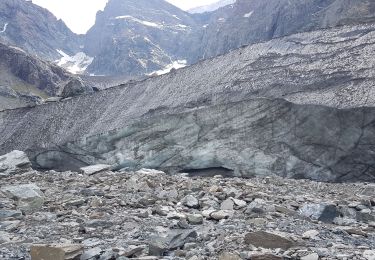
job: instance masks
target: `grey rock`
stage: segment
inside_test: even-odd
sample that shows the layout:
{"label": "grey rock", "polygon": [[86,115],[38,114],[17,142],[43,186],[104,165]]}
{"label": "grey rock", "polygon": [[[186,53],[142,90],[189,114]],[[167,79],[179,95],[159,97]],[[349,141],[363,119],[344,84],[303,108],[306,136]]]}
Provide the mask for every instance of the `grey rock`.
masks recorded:
{"label": "grey rock", "polygon": [[310,239],[315,238],[319,235],[319,231],[315,230],[309,230],[307,231],[302,234],[302,238],[306,239]]}
{"label": "grey rock", "polygon": [[101,164],[97,164],[99,165],[93,165],[85,167],[83,167],[80,169],[82,173],[89,175],[91,175],[104,171],[109,170],[111,167],[111,165]]}
{"label": "grey rock", "polygon": [[319,255],[317,253],[314,253],[301,257],[301,260],[319,260]]}
{"label": "grey rock", "polygon": [[15,221],[0,221],[0,230],[3,231],[10,232],[16,230],[19,226],[21,222],[22,221],[17,220]]}
{"label": "grey rock", "polygon": [[22,218],[22,212],[17,210],[8,210],[0,209],[0,220],[12,218],[10,219],[17,219]]}
{"label": "grey rock", "polygon": [[124,254],[123,252],[123,256],[128,257],[133,257],[138,255],[142,253],[142,251],[146,248],[143,246],[136,246],[132,245],[127,248],[126,247]]}
{"label": "grey rock", "polygon": [[203,223],[203,216],[200,214],[188,214],[187,217],[188,222],[193,225],[199,225]]}
{"label": "grey rock", "polygon": [[31,163],[25,152],[15,150],[7,154],[0,156],[0,168],[4,169],[4,171],[6,170],[10,170],[18,168],[23,168],[30,167]]}
{"label": "grey rock", "polygon": [[58,102],[62,100],[62,97],[50,97],[46,99],[45,98],[45,102],[50,103],[54,102]]}
{"label": "grey rock", "polygon": [[86,226],[91,227],[97,228],[98,227],[109,227],[113,225],[114,224],[110,221],[104,220],[97,219],[99,220],[90,220],[86,222]]}
{"label": "grey rock", "polygon": [[70,244],[40,244],[38,245],[32,245],[30,251],[31,259],[40,260],[46,259],[63,260],[77,259],[81,256],[83,251],[83,247],[82,245]]}
{"label": "grey rock", "polygon": [[222,211],[223,210],[234,210],[234,203],[232,199],[228,199],[222,202],[220,207]]}
{"label": "grey rock", "polygon": [[228,252],[224,252],[220,254],[218,259],[221,260],[240,260],[242,259],[239,255],[232,253]]}
{"label": "grey rock", "polygon": [[61,94],[58,95],[64,98],[72,97],[87,93],[93,92],[93,89],[90,87],[85,85],[85,84],[81,79],[78,78],[72,79],[62,88]]}
{"label": "grey rock", "polygon": [[262,199],[257,198],[249,204],[246,208],[245,213],[249,214],[262,215],[266,213],[271,212],[276,210],[274,206],[273,205],[269,205],[267,202]]}
{"label": "grey rock", "polygon": [[43,205],[44,201],[44,196],[43,192],[39,188],[39,187],[34,184],[24,184],[21,185],[4,186],[0,188],[0,191],[6,196],[17,201],[18,208],[27,212],[36,210],[40,209]]}
{"label": "grey rock", "polygon": [[304,204],[301,209],[300,207],[299,213],[303,216],[316,220],[317,220],[328,223],[332,223],[336,217],[338,217],[340,213],[339,212],[336,206],[331,204]]}
{"label": "grey rock", "polygon": [[83,251],[85,252],[81,255],[80,260],[87,260],[96,259],[100,256],[103,251],[100,247],[96,247]]}
{"label": "grey rock", "polygon": [[274,249],[279,248],[286,250],[294,246],[295,244],[293,241],[284,237],[270,233],[262,231],[256,231],[258,232],[253,232],[246,234],[244,240],[245,244],[250,244],[254,246],[259,247]]}
{"label": "grey rock", "polygon": [[215,211],[210,214],[209,217],[215,220],[219,220],[231,218],[230,217],[235,213],[231,210],[218,210],[220,211]]}
{"label": "grey rock", "polygon": [[199,201],[198,199],[191,195],[187,195],[187,196],[183,198],[182,203],[184,205],[190,208],[199,208]]}
{"label": "grey rock", "polygon": [[375,260],[375,250],[365,250],[363,254],[363,257],[368,260]]}
{"label": "grey rock", "polygon": [[173,250],[180,248],[184,248],[183,247],[186,243],[195,241],[197,237],[197,232],[194,230],[187,230],[183,229],[185,230],[170,230],[167,235],[167,237],[156,237],[152,240],[150,241],[149,248],[149,255],[156,256],[162,256],[165,252]]}
{"label": "grey rock", "polygon": [[258,255],[254,255],[250,258],[253,260],[284,260],[284,257],[279,256],[272,254],[263,254]]}

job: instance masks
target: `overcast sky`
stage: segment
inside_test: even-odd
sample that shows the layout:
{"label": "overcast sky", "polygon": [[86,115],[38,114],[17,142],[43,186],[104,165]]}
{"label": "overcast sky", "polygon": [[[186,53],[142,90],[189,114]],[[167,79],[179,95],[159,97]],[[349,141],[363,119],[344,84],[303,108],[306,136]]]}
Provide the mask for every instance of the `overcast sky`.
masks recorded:
{"label": "overcast sky", "polygon": [[[37,4],[46,8],[50,10],[53,14],[59,18],[63,19],[65,23],[69,26],[71,30],[77,33],[84,33],[94,24],[96,12],[103,9],[108,0],[33,0],[33,3]],[[195,7],[217,2],[219,0],[166,0],[169,2],[185,10]]]}

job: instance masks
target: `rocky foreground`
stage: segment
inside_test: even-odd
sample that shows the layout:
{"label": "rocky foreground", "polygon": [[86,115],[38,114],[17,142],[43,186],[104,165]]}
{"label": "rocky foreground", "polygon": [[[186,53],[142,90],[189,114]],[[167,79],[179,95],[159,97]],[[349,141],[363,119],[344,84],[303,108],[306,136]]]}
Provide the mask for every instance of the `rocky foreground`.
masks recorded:
{"label": "rocky foreground", "polygon": [[306,260],[323,259],[375,259],[375,185],[369,183],[333,184],[302,180],[292,180],[274,177],[246,179],[236,178],[189,176],[185,174],[169,175],[163,172],[145,169],[135,172],[122,171],[112,172],[104,165],[83,168],[80,172],[39,172],[31,169],[27,158],[22,152],[13,152],[9,155],[0,157],[0,259],[30,259],[30,249],[34,260],[44,254],[54,255],[50,260],[69,259],[192,259],[302,259]]}

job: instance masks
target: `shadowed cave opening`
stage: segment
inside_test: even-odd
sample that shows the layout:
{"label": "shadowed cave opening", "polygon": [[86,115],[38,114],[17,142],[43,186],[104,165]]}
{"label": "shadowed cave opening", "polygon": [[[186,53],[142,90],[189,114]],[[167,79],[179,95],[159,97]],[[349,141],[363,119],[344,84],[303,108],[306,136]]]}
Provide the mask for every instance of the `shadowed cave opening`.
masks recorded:
{"label": "shadowed cave opening", "polygon": [[179,173],[186,173],[191,177],[197,176],[204,177],[212,177],[216,175],[221,175],[224,177],[233,177],[234,175],[234,171],[230,169],[223,167],[209,167],[211,168],[192,169],[185,169],[180,171]]}

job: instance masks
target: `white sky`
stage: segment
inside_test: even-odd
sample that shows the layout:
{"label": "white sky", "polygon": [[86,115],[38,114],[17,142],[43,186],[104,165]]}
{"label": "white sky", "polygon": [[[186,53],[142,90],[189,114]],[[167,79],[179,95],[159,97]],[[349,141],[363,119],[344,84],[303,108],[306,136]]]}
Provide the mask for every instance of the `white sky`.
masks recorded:
{"label": "white sky", "polygon": [[[33,0],[33,3],[37,4],[50,10],[57,18],[61,18],[67,25],[71,30],[77,33],[84,33],[94,24],[95,20],[96,12],[104,8],[108,0]],[[219,0],[166,0],[169,2],[185,10],[195,7],[213,3]]]}

